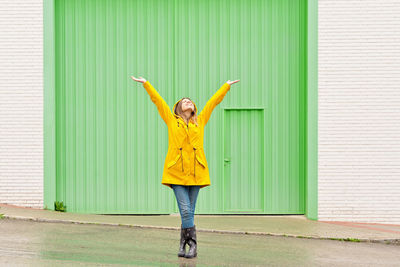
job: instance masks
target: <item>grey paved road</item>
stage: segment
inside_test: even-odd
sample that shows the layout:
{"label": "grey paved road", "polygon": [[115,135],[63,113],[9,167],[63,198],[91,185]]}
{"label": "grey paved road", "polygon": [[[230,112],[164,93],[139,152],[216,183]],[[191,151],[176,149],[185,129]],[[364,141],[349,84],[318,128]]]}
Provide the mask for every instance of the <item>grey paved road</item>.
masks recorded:
{"label": "grey paved road", "polygon": [[138,229],[128,227],[39,222],[9,219],[0,219],[0,266],[72,266],[79,265],[83,266],[116,265],[153,266],[400,266],[400,246],[371,243],[359,243],[339,241],[262,236],[210,233],[198,232],[199,247],[197,259],[185,259],[176,257],[179,245],[179,232],[171,230]]}

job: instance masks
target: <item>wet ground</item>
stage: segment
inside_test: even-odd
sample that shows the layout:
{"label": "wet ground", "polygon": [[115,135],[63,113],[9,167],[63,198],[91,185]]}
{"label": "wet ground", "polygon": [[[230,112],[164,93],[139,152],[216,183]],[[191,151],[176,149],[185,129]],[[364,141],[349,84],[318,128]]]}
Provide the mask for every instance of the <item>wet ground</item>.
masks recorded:
{"label": "wet ground", "polygon": [[13,219],[0,219],[0,266],[14,266],[19,265],[42,266],[84,266],[117,265],[153,266],[306,266],[400,266],[400,246],[377,243],[352,242],[284,237],[197,232],[198,242],[198,257],[193,259],[177,258],[179,243],[179,232],[175,230],[149,229],[119,226],[91,225],[81,224],[38,222]]}

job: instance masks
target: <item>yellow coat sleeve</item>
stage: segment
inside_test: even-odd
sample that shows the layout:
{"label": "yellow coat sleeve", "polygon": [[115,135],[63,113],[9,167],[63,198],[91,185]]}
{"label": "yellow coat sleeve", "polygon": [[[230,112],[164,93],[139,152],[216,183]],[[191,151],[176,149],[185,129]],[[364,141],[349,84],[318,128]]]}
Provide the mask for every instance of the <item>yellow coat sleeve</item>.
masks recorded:
{"label": "yellow coat sleeve", "polygon": [[230,88],[230,84],[226,83],[224,83],[220,89],[208,100],[205,106],[201,112],[200,112],[199,116],[203,122],[204,126],[207,123],[210,117],[212,112],[217,105],[221,102],[229,90]]}
{"label": "yellow coat sleeve", "polygon": [[173,119],[173,115],[168,105],[165,101],[155,89],[151,84],[149,81],[147,81],[143,83],[143,85],[150,97],[152,102],[155,104],[161,117],[167,125],[168,125],[171,120]]}

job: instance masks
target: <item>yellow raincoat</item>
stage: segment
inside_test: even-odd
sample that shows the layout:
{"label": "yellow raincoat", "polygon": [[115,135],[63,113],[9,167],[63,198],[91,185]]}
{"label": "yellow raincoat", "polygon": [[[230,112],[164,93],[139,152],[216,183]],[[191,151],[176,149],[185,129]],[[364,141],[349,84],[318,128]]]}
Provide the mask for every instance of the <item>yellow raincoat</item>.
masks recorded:
{"label": "yellow raincoat", "polygon": [[[220,89],[210,98],[203,109],[198,116],[197,120],[198,126],[190,121],[187,125],[183,118],[172,112],[167,104],[150,83],[148,80],[142,84],[150,96],[151,100],[157,107],[159,114],[166,124],[168,128],[168,152],[165,160],[161,184],[171,187],[171,184],[188,185],[200,185],[200,188],[210,185],[210,180],[209,171],[203,147],[204,127],[208,121],[213,110],[223,99],[230,88],[229,83],[224,83]],[[174,105],[172,110],[174,111],[179,99]],[[197,107],[193,101],[195,112],[197,112]]]}

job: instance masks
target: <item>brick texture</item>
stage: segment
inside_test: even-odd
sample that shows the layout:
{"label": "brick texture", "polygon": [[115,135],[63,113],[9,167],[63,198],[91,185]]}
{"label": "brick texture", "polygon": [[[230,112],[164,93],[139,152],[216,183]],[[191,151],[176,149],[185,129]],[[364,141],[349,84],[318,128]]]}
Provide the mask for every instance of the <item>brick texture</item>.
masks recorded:
{"label": "brick texture", "polygon": [[43,2],[36,0],[1,0],[0,7],[0,202],[22,206],[43,208]]}
{"label": "brick texture", "polygon": [[351,221],[400,224],[400,1],[394,0],[371,1],[367,0],[319,0],[318,61],[319,115],[318,122],[319,164],[318,177],[319,220]]}

